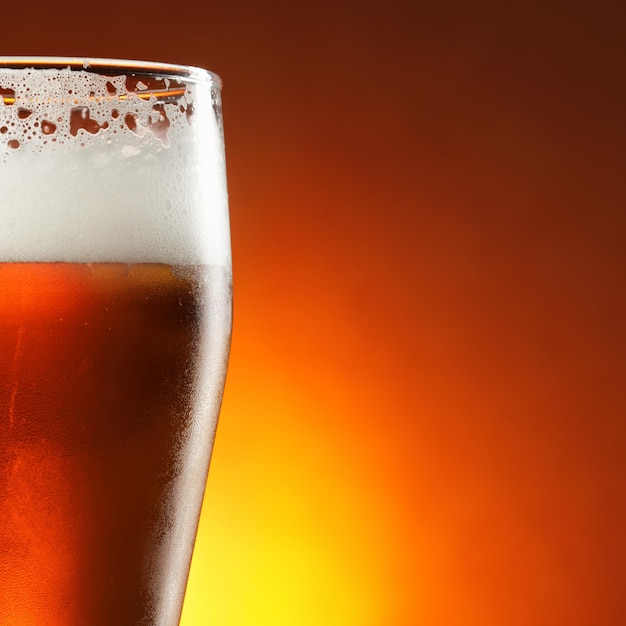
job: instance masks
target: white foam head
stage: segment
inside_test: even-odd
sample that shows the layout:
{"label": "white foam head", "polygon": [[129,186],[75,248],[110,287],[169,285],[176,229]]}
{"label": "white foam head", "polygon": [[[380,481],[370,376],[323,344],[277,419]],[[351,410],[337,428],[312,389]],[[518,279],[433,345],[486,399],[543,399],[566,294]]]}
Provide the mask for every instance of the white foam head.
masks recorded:
{"label": "white foam head", "polygon": [[223,140],[220,113],[220,86],[213,75],[198,70],[182,76],[162,71],[143,76],[126,67],[117,70],[62,68],[4,68],[0,60],[0,261],[147,262],[230,265],[230,243]]}

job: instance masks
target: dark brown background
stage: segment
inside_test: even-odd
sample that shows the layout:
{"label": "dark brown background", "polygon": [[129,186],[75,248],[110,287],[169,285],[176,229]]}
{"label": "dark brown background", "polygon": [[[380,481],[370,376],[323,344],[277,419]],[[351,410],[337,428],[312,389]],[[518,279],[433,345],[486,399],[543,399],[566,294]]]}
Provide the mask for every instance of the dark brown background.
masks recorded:
{"label": "dark brown background", "polygon": [[196,7],[193,3],[51,4],[38,1],[2,6],[2,53],[101,56],[168,61],[209,67],[223,76],[236,292],[236,321],[230,373],[183,624],[195,625],[490,626],[619,625],[625,613],[626,511],[625,294],[625,167],[624,11],[619,3],[523,2],[232,2]]}

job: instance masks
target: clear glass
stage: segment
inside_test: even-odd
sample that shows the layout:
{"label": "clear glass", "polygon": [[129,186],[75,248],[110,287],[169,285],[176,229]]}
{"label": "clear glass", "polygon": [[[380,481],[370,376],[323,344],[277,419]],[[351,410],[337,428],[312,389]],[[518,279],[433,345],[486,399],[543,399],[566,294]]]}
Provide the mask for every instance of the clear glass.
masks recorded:
{"label": "clear glass", "polygon": [[164,64],[92,59],[0,58],[0,624],[47,626],[177,625],[179,620],[224,384],[230,342],[232,302],[230,244],[219,77],[204,70]]}

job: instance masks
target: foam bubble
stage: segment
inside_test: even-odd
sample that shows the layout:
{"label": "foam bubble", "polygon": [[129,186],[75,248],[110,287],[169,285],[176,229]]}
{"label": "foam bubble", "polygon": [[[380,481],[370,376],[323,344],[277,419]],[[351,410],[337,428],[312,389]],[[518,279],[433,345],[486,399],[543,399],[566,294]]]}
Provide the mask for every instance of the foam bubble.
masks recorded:
{"label": "foam bubble", "polygon": [[223,138],[219,113],[219,91],[208,79],[122,75],[113,76],[69,67],[64,69],[0,69],[0,261],[135,262],[230,265],[230,247]]}

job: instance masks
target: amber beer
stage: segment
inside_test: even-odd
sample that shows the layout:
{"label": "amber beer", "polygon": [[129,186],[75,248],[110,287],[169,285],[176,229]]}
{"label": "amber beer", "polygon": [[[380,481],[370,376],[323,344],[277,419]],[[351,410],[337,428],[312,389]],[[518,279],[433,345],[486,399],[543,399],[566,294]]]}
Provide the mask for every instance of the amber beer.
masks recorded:
{"label": "amber beer", "polygon": [[229,331],[229,281],[223,270],[212,268],[180,268],[162,265],[35,263],[0,264],[0,404],[4,411],[0,442],[0,625],[134,624],[158,623],[151,614],[158,594],[166,588],[176,551],[183,550],[188,562],[190,546],[163,539],[186,504],[185,483],[197,470],[184,464],[198,462],[194,439],[195,402],[212,402],[211,392],[202,376],[213,358],[213,384],[218,384],[225,367],[223,346]]}
{"label": "amber beer", "polygon": [[0,205],[0,626],[175,626],[179,620],[225,377],[231,330],[231,278],[221,126],[215,77],[189,68],[148,64],[116,68],[111,61],[91,62],[89,70],[72,60],[38,60],[33,71],[23,60],[0,60],[0,186],[5,203]]}

